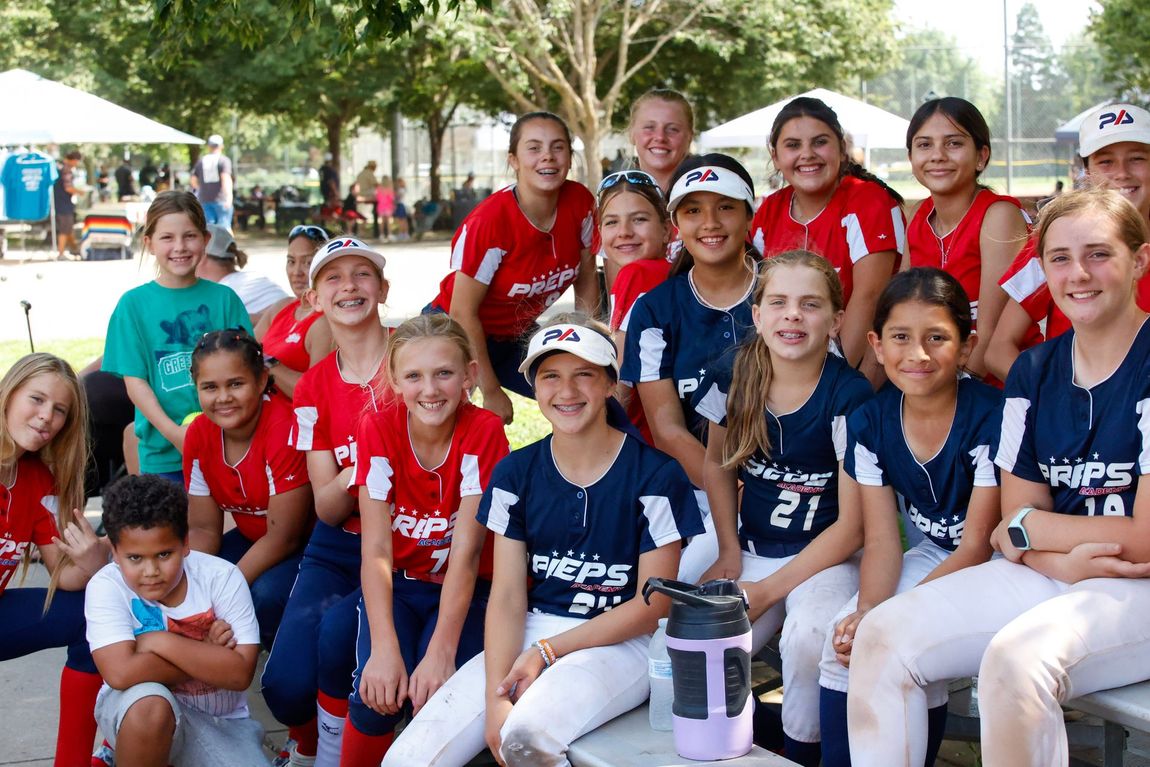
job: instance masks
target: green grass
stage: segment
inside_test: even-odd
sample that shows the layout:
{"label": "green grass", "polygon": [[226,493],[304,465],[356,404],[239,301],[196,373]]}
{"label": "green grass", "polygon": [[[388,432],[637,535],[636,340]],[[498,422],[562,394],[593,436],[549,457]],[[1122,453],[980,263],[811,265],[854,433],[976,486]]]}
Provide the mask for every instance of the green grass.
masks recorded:
{"label": "green grass", "polygon": [[[550,424],[541,413],[536,402],[506,390],[514,406],[514,420],[512,424],[506,427],[506,432],[511,449],[515,450],[537,441],[547,435],[551,430]],[[477,398],[477,405],[481,400],[481,394]]]}
{"label": "green grass", "polygon": [[[88,364],[104,351],[104,338],[89,338],[84,339],[50,340],[37,342],[35,351],[52,353],[66,360],[78,371]],[[0,374],[7,371],[19,358],[30,352],[27,340],[0,342]]]}

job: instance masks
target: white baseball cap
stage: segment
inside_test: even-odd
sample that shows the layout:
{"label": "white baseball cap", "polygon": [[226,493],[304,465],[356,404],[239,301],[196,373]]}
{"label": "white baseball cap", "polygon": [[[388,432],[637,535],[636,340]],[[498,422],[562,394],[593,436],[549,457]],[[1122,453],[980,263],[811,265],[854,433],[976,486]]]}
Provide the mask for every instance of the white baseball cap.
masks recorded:
{"label": "white baseball cap", "polygon": [[531,337],[526,357],[518,369],[530,385],[534,384],[532,368],[535,362],[544,355],[554,352],[568,352],[592,364],[610,368],[617,381],[619,373],[619,367],[616,350],[614,344],[598,332],[585,326],[572,324],[557,324],[542,328]]}
{"label": "white baseball cap", "polygon": [[236,242],[231,233],[224,227],[214,224],[208,224],[207,227],[210,237],[206,248],[206,252],[208,256],[219,259],[231,259],[235,258],[235,253],[229,252],[229,248]]}
{"label": "white baseball cap", "polygon": [[1096,110],[1084,119],[1080,126],[1079,137],[1079,155],[1085,158],[1110,145],[1121,142],[1133,142],[1150,145],[1150,112],[1140,107],[1125,103],[1105,105]]}
{"label": "white baseball cap", "polygon": [[386,264],[385,257],[357,239],[348,237],[335,237],[324,244],[316,254],[312,261],[309,273],[309,280],[313,285],[318,274],[324,266],[341,257],[355,255],[365,258],[374,264],[382,273]]}
{"label": "white baseball cap", "polygon": [[753,210],[755,203],[754,194],[750,186],[734,171],[721,166],[707,165],[696,168],[685,173],[676,181],[671,190],[668,201],[668,212],[672,214],[683,198],[692,192],[711,192],[734,199],[745,201]]}
{"label": "white baseball cap", "polygon": [[213,134],[207,138],[207,144],[210,146],[222,146],[224,142],[223,137],[219,134]]}

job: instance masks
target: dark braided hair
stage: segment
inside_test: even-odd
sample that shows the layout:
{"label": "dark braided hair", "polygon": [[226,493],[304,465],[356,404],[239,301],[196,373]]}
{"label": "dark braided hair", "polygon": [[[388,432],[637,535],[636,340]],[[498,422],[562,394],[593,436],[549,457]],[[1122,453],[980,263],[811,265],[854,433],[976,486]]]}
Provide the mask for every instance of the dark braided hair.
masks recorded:
{"label": "dark braided hair", "polygon": [[773,123],[769,139],[769,144],[772,150],[776,150],[781,131],[786,124],[793,119],[803,117],[810,117],[826,124],[838,139],[843,156],[843,163],[840,172],[841,176],[850,176],[877,184],[885,190],[900,206],[904,204],[902,196],[882,180],[849,157],[846,153],[846,142],[845,133],[835,111],[820,99],[805,96],[793,99],[779,112]]}
{"label": "dark braided hair", "polygon": [[[199,366],[203,358],[219,352],[228,352],[238,355],[245,366],[257,381],[265,369],[265,365],[262,346],[246,329],[237,327],[208,332],[200,338],[193,350],[191,361],[191,375],[194,382],[197,378]],[[266,393],[271,390],[272,381],[269,375]]]}

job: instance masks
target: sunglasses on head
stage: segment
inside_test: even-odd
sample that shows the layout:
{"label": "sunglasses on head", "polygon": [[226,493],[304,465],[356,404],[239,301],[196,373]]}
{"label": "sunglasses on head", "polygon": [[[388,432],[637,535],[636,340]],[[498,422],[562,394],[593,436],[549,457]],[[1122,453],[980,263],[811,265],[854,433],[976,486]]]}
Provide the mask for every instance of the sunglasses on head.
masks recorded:
{"label": "sunglasses on head", "polygon": [[288,238],[289,242],[297,237],[302,235],[315,242],[320,243],[325,242],[331,238],[326,230],[319,226],[313,225],[297,225],[290,230]]}
{"label": "sunglasses on head", "polygon": [[639,186],[650,186],[656,189],[662,197],[663,192],[655,178],[648,173],[640,170],[626,170],[613,173],[603,178],[598,187],[596,194],[600,195],[607,190],[620,183],[624,182]]}

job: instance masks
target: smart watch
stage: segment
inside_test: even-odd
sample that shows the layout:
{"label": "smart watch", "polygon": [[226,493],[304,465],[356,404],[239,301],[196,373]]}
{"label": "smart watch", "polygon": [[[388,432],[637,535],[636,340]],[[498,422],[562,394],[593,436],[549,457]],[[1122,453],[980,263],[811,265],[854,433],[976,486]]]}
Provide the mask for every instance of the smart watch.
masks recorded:
{"label": "smart watch", "polygon": [[1020,551],[1027,551],[1031,549],[1031,545],[1029,536],[1023,524],[1025,517],[1030,513],[1035,511],[1035,507],[1028,505],[1021,507],[1013,519],[1009,524],[1007,530],[1010,541],[1013,546]]}

